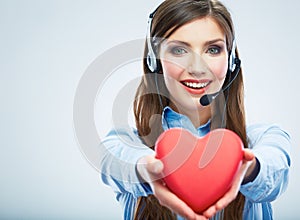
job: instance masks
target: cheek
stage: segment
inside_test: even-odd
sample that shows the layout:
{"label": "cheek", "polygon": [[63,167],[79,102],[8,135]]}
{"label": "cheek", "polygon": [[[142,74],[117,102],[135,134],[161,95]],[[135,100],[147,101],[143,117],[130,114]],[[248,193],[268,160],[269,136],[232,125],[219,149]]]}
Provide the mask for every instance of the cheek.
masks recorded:
{"label": "cheek", "polygon": [[164,60],[161,60],[161,61],[163,72],[164,79],[167,87],[170,92],[179,85],[176,84],[181,80],[180,79],[181,76],[185,69],[177,65],[173,62],[168,61]]}
{"label": "cheek", "polygon": [[178,91],[180,91],[180,84],[179,82],[183,72],[184,72],[184,68],[181,67],[169,61],[164,60],[164,61],[161,60],[162,67],[163,71],[163,75],[164,79],[167,89],[171,95],[171,96],[175,95],[176,96],[178,95]]}
{"label": "cheek", "polygon": [[178,79],[183,71],[184,71],[184,68],[183,68],[178,65],[177,65],[173,62],[168,61],[164,60],[161,60],[161,62],[163,70],[164,75],[165,75],[169,78]]}
{"label": "cheek", "polygon": [[219,60],[215,62],[210,65],[210,68],[213,73],[218,80],[223,80],[225,79],[228,67],[228,60],[226,59],[221,59],[223,60]]}

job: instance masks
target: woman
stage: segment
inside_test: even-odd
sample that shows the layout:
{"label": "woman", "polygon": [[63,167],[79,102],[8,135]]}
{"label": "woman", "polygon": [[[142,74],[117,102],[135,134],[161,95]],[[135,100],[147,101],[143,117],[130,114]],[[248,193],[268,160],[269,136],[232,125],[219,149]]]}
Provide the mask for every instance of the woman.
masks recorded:
{"label": "woman", "polygon": [[[102,180],[116,191],[118,199],[124,208],[124,219],[206,219],[210,218],[219,219],[272,219],[272,210],[270,202],[277,198],[287,187],[290,162],[289,150],[290,144],[288,135],[276,125],[260,125],[246,126],[243,98],[243,77],[237,50],[234,45],[235,39],[233,26],[230,14],[222,3],[216,0],[166,0],[150,15],[149,24],[149,33],[145,47],[144,76],[137,90],[134,106],[137,131],[133,134],[128,131],[120,130],[111,132],[103,142],[108,151],[102,155]],[[224,127],[233,131],[242,139],[245,149],[243,163],[235,178],[232,186],[222,198],[202,213],[196,213],[166,187],[161,178],[163,167],[162,162],[156,159],[153,149],[158,136],[165,130],[174,127],[182,127],[199,136],[203,136],[215,128]],[[203,101],[206,94],[217,94],[210,100]]]}

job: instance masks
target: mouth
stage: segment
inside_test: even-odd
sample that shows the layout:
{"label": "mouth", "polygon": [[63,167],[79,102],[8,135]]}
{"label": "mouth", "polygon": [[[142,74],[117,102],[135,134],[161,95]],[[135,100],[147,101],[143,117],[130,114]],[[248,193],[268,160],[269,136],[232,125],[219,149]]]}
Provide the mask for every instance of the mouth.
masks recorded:
{"label": "mouth", "polygon": [[183,80],[185,81],[181,81],[181,83],[184,87],[189,93],[197,95],[205,93],[205,91],[208,87],[211,82],[210,80],[201,80],[203,81],[195,80]]}
{"label": "mouth", "polygon": [[203,83],[189,82],[184,81],[180,83],[184,84],[183,85],[189,88],[194,89],[201,89],[207,87],[210,82],[208,81]]}

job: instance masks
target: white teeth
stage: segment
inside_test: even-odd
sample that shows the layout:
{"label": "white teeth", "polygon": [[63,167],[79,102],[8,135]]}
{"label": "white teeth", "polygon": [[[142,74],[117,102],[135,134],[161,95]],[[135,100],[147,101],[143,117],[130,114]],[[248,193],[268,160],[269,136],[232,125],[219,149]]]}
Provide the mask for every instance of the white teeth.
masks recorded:
{"label": "white teeth", "polygon": [[188,87],[198,89],[206,87],[209,83],[210,82],[202,83],[197,83],[193,82],[195,83],[189,82],[184,82],[182,83]]}

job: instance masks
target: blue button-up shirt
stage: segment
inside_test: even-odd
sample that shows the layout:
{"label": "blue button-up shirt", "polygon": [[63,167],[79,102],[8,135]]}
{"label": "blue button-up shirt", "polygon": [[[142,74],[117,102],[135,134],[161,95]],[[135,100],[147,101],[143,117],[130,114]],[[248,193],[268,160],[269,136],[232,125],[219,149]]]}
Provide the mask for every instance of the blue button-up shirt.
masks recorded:
{"label": "blue button-up shirt", "polygon": [[[251,182],[241,185],[240,191],[245,197],[245,202],[243,216],[243,220],[268,220],[273,218],[271,202],[284,192],[288,184],[288,173],[290,165],[290,136],[276,125],[257,125],[247,126],[247,134],[249,142],[249,148],[252,150],[260,164],[260,169],[256,178]],[[138,136],[136,131],[131,129],[121,128],[110,132],[101,143],[101,176],[104,183],[110,186],[115,191],[117,200],[121,203],[123,210],[125,220],[129,220],[133,219],[136,204],[138,197],[153,194],[149,184],[141,182],[137,175],[136,166],[137,161],[142,157],[148,155],[154,155],[155,152],[143,144]],[[167,106],[164,110],[162,124],[164,130],[171,128],[178,127],[184,128],[198,136],[205,136],[210,130],[210,121],[196,129],[187,116],[175,112]],[[182,219],[179,215],[177,219]]]}

